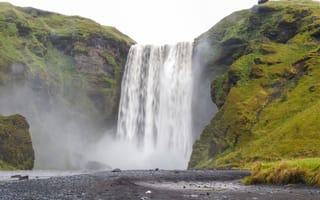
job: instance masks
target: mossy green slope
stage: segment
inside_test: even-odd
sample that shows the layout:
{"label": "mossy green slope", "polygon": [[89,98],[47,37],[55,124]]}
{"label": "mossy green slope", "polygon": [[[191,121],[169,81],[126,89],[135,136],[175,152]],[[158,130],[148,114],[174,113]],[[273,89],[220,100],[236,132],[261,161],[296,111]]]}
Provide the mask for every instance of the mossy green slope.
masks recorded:
{"label": "mossy green slope", "polygon": [[221,74],[212,80],[211,91],[212,98],[219,108],[218,112],[203,132],[200,139],[194,144],[193,151],[189,164],[189,168],[220,168],[241,167],[256,161],[275,161],[283,159],[320,157],[320,112],[319,108],[320,104],[320,6],[319,2],[307,1],[272,1],[260,6],[255,6],[251,9],[237,12],[227,17],[196,40],[195,52],[205,40],[210,46],[211,57],[205,61],[208,68],[215,70],[219,68]]}
{"label": "mossy green slope", "polygon": [[114,123],[117,115],[117,110],[120,94],[121,79],[128,51],[131,45],[134,41],[114,28],[100,25],[91,20],[76,16],[66,16],[36,9],[15,7],[7,3],[0,3],[0,78],[1,92],[8,90],[8,86],[21,84],[22,85],[28,84],[32,88],[43,96],[59,99],[63,104],[72,106],[85,113],[89,113],[94,119],[102,124]]}
{"label": "mossy green slope", "polygon": [[0,115],[0,170],[4,170],[23,169],[23,170],[32,169],[33,167],[35,157],[34,156],[34,151],[32,146],[31,137],[29,131],[29,124],[23,116],[19,115],[14,115],[6,117]]}

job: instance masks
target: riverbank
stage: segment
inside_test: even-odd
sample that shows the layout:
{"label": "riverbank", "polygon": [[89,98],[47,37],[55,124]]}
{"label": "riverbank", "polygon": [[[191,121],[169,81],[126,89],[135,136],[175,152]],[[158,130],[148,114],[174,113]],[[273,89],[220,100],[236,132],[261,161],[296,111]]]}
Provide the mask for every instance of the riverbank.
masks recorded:
{"label": "riverbank", "polygon": [[0,199],[11,200],[42,199],[59,199],[63,200],[84,199],[120,199],[137,200],[158,199],[173,199],[177,200],[188,199],[223,199],[227,200],[238,199],[254,199],[258,200],[277,199],[299,199],[303,200],[318,199],[320,195],[320,189],[298,185],[276,186],[245,186],[241,184],[241,179],[251,174],[247,171],[221,171],[217,170],[209,171],[176,171],[154,170],[141,170],[137,171],[103,172],[62,177],[54,177],[46,179],[36,179],[21,181],[12,180],[0,182]]}

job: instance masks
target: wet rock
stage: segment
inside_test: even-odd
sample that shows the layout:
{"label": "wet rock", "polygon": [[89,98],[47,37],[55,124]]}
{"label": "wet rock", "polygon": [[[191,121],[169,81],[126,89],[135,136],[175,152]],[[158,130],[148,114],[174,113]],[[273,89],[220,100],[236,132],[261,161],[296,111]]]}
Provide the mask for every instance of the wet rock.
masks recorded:
{"label": "wet rock", "polygon": [[11,178],[20,178],[22,176],[20,175],[12,175]]}
{"label": "wet rock", "polygon": [[121,169],[117,168],[116,168],[111,171],[113,172],[121,172]]}
{"label": "wet rock", "polygon": [[28,180],[29,178],[29,176],[27,175],[25,176],[21,176],[20,175],[19,180]]}
{"label": "wet rock", "polygon": [[268,0],[258,0],[258,4],[262,4],[268,2]]}
{"label": "wet rock", "polygon": [[29,125],[25,117],[18,114],[15,115],[5,116],[0,115],[0,160],[10,165],[19,169],[25,170],[33,168],[34,160],[34,152],[31,139],[31,135],[29,131]]}

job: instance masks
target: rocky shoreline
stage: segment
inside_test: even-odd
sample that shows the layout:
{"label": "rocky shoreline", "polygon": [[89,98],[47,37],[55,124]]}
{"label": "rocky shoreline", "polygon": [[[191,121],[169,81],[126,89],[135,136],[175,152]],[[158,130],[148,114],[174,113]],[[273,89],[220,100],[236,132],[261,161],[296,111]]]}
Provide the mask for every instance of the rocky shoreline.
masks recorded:
{"label": "rocky shoreline", "polygon": [[320,193],[320,189],[298,185],[276,186],[243,186],[240,181],[243,177],[250,175],[249,171],[222,171],[216,170],[206,171],[199,170],[181,171],[173,170],[169,171],[163,170],[131,170],[129,171],[119,171],[115,172],[109,171],[62,177],[54,177],[46,179],[36,179],[20,181],[6,181],[0,182],[0,199],[7,200],[47,199],[75,200],[76,199],[92,199],[96,200],[103,199],[136,199],[140,200],[155,199],[222,199],[226,200],[241,199],[254,199],[258,200],[277,199],[299,199],[303,200],[310,199],[319,199]]}

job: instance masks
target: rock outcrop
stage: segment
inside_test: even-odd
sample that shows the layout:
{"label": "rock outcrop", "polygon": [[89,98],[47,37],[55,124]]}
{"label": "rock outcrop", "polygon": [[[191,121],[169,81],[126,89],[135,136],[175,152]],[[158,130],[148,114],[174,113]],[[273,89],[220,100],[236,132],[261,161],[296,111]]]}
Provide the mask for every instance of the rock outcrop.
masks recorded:
{"label": "rock outcrop", "polygon": [[29,131],[29,124],[23,116],[19,115],[14,115],[6,117],[0,115],[0,170],[9,170],[16,169],[29,170],[33,168],[35,156],[34,158],[34,151],[32,146],[31,137]]}
{"label": "rock outcrop", "polygon": [[200,139],[193,145],[193,152],[189,164],[189,168],[223,168],[242,167],[255,161],[268,161],[304,157],[320,157],[320,151],[318,147],[320,143],[320,127],[319,120],[320,92],[319,88],[320,72],[319,34],[320,30],[320,9],[318,2],[308,1],[274,1],[261,5],[255,6],[251,9],[237,12],[227,17],[197,39],[195,46],[195,52],[199,52],[205,45],[207,50],[200,59],[209,71],[219,71],[219,75],[213,78],[211,89],[211,95],[219,110],[204,130]]}

